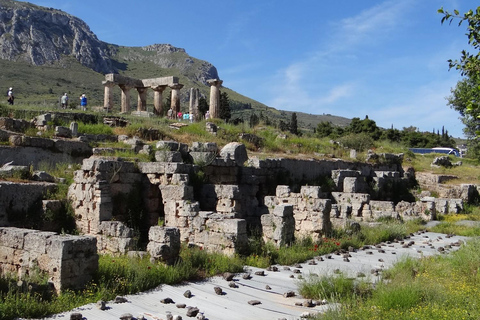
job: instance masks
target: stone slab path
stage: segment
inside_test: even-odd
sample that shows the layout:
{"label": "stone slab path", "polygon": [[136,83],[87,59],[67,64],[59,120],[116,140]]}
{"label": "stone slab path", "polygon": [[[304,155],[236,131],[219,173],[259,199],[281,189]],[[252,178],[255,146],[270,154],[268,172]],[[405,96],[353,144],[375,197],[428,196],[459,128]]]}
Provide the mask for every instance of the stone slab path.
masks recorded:
{"label": "stone slab path", "polygon": [[[302,305],[306,300],[298,295],[299,276],[305,278],[312,276],[332,275],[339,271],[350,277],[357,277],[361,272],[371,281],[377,281],[380,276],[372,274],[372,270],[388,268],[401,258],[408,256],[418,258],[439,253],[444,248],[444,253],[458,249],[460,244],[468,238],[457,236],[449,237],[443,234],[428,232],[418,232],[402,242],[385,243],[350,253],[350,257],[333,254],[329,259],[327,255],[308,261],[296,266],[276,266],[279,271],[249,267],[245,268],[246,273],[250,273],[251,279],[244,279],[243,274],[237,274],[234,278],[235,288],[230,287],[231,283],[219,275],[205,281],[173,286],[164,285],[153,291],[126,296],[127,302],[121,303],[107,302],[107,309],[102,311],[93,304],[86,305],[64,313],[51,316],[43,319],[70,319],[70,315],[76,312],[81,313],[84,319],[92,320],[96,319],[109,320],[119,319],[123,314],[130,313],[135,320],[142,316],[146,319],[167,319],[167,313],[186,319],[197,319],[193,317],[187,317],[188,306],[199,308],[199,319],[215,320],[274,319],[300,319],[304,314],[321,312],[333,305],[329,304],[306,307]],[[174,303],[164,304],[160,300],[170,297]],[[189,299],[184,296],[185,290],[190,290],[192,295]],[[295,292],[295,296],[286,298],[286,292]],[[215,287],[221,287],[222,294],[218,295],[215,291]],[[178,304],[184,304],[187,308],[178,308]],[[257,275],[258,270],[265,275]]]}

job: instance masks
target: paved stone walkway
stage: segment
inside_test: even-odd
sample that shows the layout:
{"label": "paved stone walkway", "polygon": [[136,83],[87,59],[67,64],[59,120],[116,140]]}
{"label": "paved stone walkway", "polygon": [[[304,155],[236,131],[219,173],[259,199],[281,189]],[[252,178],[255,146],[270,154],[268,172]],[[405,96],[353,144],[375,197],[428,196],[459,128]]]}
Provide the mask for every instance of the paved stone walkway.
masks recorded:
{"label": "paved stone walkway", "polygon": [[[321,312],[334,305],[330,304],[309,307],[303,306],[306,300],[299,296],[297,288],[299,277],[306,278],[312,276],[332,275],[339,271],[350,277],[357,277],[363,273],[370,280],[374,282],[379,280],[381,276],[371,272],[391,267],[396,261],[407,256],[418,258],[439,253],[444,249],[444,253],[458,249],[460,244],[468,238],[458,236],[448,237],[443,234],[425,232],[416,234],[401,242],[386,243],[349,253],[350,256],[331,254],[330,258],[326,255],[295,266],[276,266],[278,271],[248,267],[245,268],[246,273],[250,273],[251,279],[244,279],[243,274],[236,274],[233,280],[235,287],[221,276],[214,277],[205,281],[173,286],[165,285],[154,291],[126,296],[127,302],[121,303],[107,302],[107,309],[103,311],[97,308],[95,304],[86,305],[70,311],[43,319],[70,319],[71,314],[77,312],[82,314],[84,320],[115,320],[127,313],[133,314],[133,319],[167,319],[167,315],[180,316],[184,319],[197,319],[193,317],[187,317],[188,307],[197,307],[199,311],[198,319],[220,320],[273,319],[298,319],[307,314]],[[174,302],[166,305],[160,301],[170,297]],[[189,299],[184,296],[185,290],[190,290],[192,295]],[[218,295],[215,291],[215,287],[221,288],[222,294]],[[295,292],[294,296],[286,297],[288,292]],[[265,275],[256,275],[258,271]],[[185,308],[178,308],[184,304]]]}

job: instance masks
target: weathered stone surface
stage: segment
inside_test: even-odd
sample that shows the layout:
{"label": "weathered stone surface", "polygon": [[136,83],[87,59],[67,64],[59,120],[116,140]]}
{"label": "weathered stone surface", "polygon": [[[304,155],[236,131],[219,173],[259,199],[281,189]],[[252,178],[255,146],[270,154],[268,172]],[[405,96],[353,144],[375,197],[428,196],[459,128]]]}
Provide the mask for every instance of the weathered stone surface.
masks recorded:
{"label": "weathered stone surface", "polygon": [[[85,236],[59,235],[49,232],[43,232],[29,229],[7,228],[0,228],[0,252],[7,252],[13,249],[17,254],[1,256],[0,261],[0,273],[3,275],[14,270],[21,276],[36,268],[48,274],[53,285],[58,292],[64,289],[69,288],[75,289],[82,288],[86,283],[92,279],[92,276],[98,267],[98,258],[95,238]],[[21,259],[17,258],[21,255]]]}
{"label": "weathered stone surface", "polygon": [[61,126],[56,126],[55,129],[55,133],[54,133],[56,137],[71,138],[72,136],[72,131],[68,128]]}
{"label": "weathered stone surface", "polygon": [[237,166],[243,166],[243,165],[248,159],[248,157],[245,145],[235,142],[231,142],[226,145],[221,149],[220,153],[220,157],[224,159],[225,160],[229,159],[234,161],[235,162]]}
{"label": "weathered stone surface", "polygon": [[149,233],[149,242],[147,248],[147,250],[153,259],[160,260],[169,264],[175,263],[179,256],[180,248],[181,245],[179,229],[176,228],[155,226],[150,228]]}

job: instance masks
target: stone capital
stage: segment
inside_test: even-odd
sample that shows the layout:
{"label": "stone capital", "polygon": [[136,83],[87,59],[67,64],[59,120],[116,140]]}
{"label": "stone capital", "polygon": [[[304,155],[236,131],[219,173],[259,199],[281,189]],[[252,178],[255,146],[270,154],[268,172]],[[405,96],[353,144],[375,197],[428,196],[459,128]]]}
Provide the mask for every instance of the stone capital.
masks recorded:
{"label": "stone capital", "polygon": [[107,87],[113,87],[119,84],[113,81],[102,81],[102,84]]}
{"label": "stone capital", "polygon": [[219,86],[223,84],[223,80],[217,79],[211,79],[207,80],[207,83],[212,86]]}
{"label": "stone capital", "polygon": [[182,84],[177,83],[175,84],[169,85],[170,88],[175,90],[179,90],[183,88],[185,86]]}
{"label": "stone capital", "polygon": [[169,86],[167,85],[157,85],[155,86],[151,86],[151,89],[155,91],[162,92]]}

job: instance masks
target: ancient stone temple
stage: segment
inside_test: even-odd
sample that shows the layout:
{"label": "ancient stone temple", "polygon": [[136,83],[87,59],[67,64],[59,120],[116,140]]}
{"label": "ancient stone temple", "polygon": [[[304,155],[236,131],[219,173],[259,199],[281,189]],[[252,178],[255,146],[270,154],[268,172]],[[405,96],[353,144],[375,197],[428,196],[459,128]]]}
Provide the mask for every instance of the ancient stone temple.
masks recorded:
{"label": "ancient stone temple", "polygon": [[179,79],[173,76],[148,79],[136,79],[127,77],[117,74],[106,74],[103,83],[105,88],[104,99],[104,108],[110,111],[113,107],[113,88],[116,86],[120,87],[121,91],[121,112],[124,113],[129,112],[131,99],[130,98],[130,90],[135,89],[138,95],[137,102],[137,112],[147,112],[147,97],[148,89],[152,89],[154,92],[154,114],[159,115],[163,115],[164,111],[162,103],[162,93],[167,87],[171,88],[172,92],[171,106],[176,112],[180,111],[180,90],[184,86],[179,83]]}

